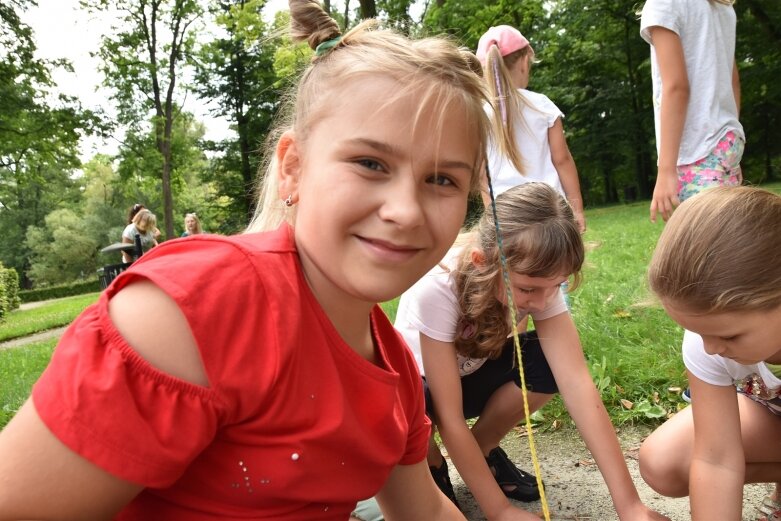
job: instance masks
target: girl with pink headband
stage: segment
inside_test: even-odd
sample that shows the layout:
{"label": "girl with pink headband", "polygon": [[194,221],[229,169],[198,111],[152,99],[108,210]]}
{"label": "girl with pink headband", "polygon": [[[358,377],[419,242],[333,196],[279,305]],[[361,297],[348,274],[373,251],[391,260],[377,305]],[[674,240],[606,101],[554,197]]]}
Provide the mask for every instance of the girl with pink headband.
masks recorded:
{"label": "girl with pink headband", "polygon": [[[550,185],[566,198],[573,210],[580,231],[584,232],[586,227],[579,181],[576,166],[568,148],[562,125],[563,112],[545,95],[528,90],[531,69],[535,54],[528,40],[515,28],[505,25],[491,27],[480,39],[476,54],[484,69],[484,76],[490,93],[496,101],[492,116],[494,139],[488,150],[488,168],[495,196],[519,184],[536,181]],[[490,203],[487,187],[484,187],[484,203]]]}

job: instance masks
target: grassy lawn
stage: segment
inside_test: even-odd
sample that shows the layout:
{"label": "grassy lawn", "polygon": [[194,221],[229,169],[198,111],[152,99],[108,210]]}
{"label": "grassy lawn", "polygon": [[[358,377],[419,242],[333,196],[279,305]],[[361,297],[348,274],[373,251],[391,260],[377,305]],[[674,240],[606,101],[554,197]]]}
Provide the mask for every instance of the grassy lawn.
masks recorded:
{"label": "grassy lawn", "polygon": [[[687,385],[680,353],[682,330],[673,323],[649,294],[645,280],[646,269],[663,224],[651,224],[648,219],[648,201],[634,204],[593,209],[586,211],[589,229],[584,238],[588,249],[583,284],[570,294],[573,316],[578,327],[591,373],[614,423],[637,422],[657,423],[685,405],[678,393]],[[28,395],[32,385],[47,364],[57,340],[50,340],[19,348],[0,350],[0,428],[5,425]],[[30,334],[70,323],[84,308],[96,300],[99,294],[92,294],[58,300],[30,310],[12,312],[0,326],[0,341]],[[570,422],[561,400],[557,398],[534,418],[545,427]],[[392,320],[395,316],[397,300],[382,305]],[[781,183],[764,186],[781,194]]]}
{"label": "grassy lawn", "polygon": [[24,310],[15,310],[8,315],[7,319],[0,323],[0,342],[24,336],[69,324],[85,308],[97,300],[99,293],[90,293],[56,300],[36,308]]}
{"label": "grassy lawn", "polygon": [[33,385],[48,364],[57,339],[51,339],[18,348],[13,348],[0,351],[0,429],[7,423],[27,398]]}

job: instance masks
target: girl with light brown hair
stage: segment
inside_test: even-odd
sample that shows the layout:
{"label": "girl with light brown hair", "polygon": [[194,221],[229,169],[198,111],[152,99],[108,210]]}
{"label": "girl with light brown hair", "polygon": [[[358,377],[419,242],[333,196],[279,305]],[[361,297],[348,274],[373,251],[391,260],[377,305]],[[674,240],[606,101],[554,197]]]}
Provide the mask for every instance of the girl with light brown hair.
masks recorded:
{"label": "girl with light brown hair", "polygon": [[[640,452],[640,468],[645,481],[660,494],[676,497],[690,495],[692,520],[741,520],[743,483],[781,481],[781,307],[781,196],[752,186],[710,189],[682,204],[670,218],[658,242],[649,270],[649,284],[671,318],[684,328],[683,356],[691,391],[691,406],[676,414],[645,441]],[[760,519],[775,521],[781,520],[781,507],[766,499]]]}
{"label": "girl with light brown hair", "polygon": [[438,38],[414,40],[366,22],[344,34],[316,0],[290,0],[293,39],[307,41],[315,53],[301,78],[286,121],[270,149],[266,186],[272,231],[228,237],[206,234],[162,244],[121,274],[64,335],[31,397],[0,434],[0,519],[97,519],[191,521],[246,519],[283,521],[346,520],[359,500],[376,495],[386,519],[406,521],[463,520],[462,514],[438,491],[425,463],[430,427],[425,415],[421,381],[413,358],[377,303],[395,298],[433,267],[452,245],[465,218],[470,193],[476,194],[488,127],[483,86],[454,43]]}
{"label": "girl with light brown hair", "polygon": [[[584,259],[584,245],[570,205],[553,188],[543,183],[528,183],[511,188],[496,198],[496,211],[502,234],[498,238],[492,212],[485,212],[474,230],[461,237],[442,262],[402,295],[394,324],[414,353],[424,380],[427,410],[454,465],[489,520],[530,520],[538,518],[507,500],[534,501],[540,497],[535,477],[517,468],[498,444],[524,417],[524,402],[511,331],[507,293],[501,270],[499,244],[503,245],[517,317],[532,316],[536,330],[521,335],[522,364],[527,386],[530,413],[538,409],[560,391],[567,408],[598,464],[621,521],[657,520],[667,519],[643,505],[633,484],[612,425],[587,368],[577,330],[563,298],[560,285],[568,279],[576,286]],[[448,476],[448,468],[431,434],[428,463],[437,484],[453,501],[457,501]],[[479,418],[470,429],[466,419]]]}

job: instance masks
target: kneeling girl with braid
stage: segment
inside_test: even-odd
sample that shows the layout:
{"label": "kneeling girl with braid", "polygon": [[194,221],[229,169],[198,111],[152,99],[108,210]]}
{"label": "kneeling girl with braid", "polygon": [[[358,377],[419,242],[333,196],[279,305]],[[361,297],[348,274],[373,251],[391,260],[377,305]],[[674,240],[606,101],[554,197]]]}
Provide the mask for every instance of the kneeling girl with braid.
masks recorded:
{"label": "kneeling girl with braid", "polygon": [[[444,260],[401,296],[395,325],[414,352],[425,382],[428,411],[454,464],[489,520],[529,520],[538,518],[509,502],[507,498],[530,502],[540,497],[534,477],[518,469],[499,445],[504,436],[524,418],[523,398],[510,324],[495,224],[489,208],[473,230],[461,236]],[[554,189],[543,183],[527,183],[511,188],[496,198],[496,210],[518,319],[530,314],[536,330],[521,335],[523,369],[526,376],[530,412],[540,409],[557,391],[561,393],[566,406],[598,464],[622,521],[667,519],[643,506],[628,471],[615,433],[586,365],[579,337],[559,287],[570,278],[575,286],[584,260],[584,248],[577,223],[569,205]],[[438,484],[451,499],[455,499],[446,464],[432,437],[427,461]],[[478,418],[471,431],[465,419]]]}

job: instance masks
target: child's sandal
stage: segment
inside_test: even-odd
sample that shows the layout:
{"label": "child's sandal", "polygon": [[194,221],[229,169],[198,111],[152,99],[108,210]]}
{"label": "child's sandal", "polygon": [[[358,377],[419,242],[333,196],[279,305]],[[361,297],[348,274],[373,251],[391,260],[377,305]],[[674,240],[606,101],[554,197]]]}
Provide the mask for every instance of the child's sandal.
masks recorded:
{"label": "child's sandal", "polygon": [[500,447],[496,447],[490,451],[486,461],[506,497],[520,501],[526,502],[537,501],[540,497],[539,490],[536,479],[534,476],[520,469],[511,462],[504,450]]}
{"label": "child's sandal", "polygon": [[429,466],[430,471],[433,478],[438,487],[454,504],[460,511],[460,506],[456,498],[455,494],[449,475],[447,463],[443,458],[442,466],[438,467]]}
{"label": "child's sandal", "polygon": [[781,502],[775,500],[769,495],[763,499],[761,506],[757,508],[760,515],[756,521],[781,521]]}

